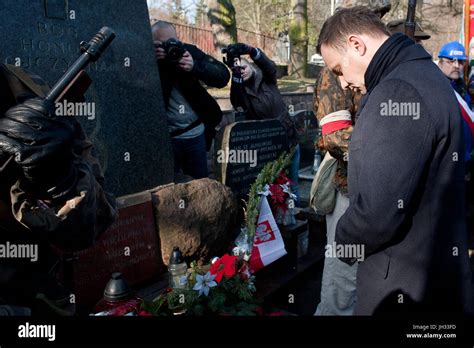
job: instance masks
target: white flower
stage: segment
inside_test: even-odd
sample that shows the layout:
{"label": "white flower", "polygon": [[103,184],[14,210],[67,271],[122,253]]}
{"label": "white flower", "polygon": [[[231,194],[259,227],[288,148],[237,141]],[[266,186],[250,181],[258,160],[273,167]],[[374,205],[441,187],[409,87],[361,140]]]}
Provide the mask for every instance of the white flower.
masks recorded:
{"label": "white flower", "polygon": [[193,290],[199,291],[199,296],[203,295],[208,296],[211,287],[215,287],[218,284],[214,281],[215,275],[213,275],[209,272],[207,272],[204,276],[197,274],[196,277],[196,283],[193,288]]}

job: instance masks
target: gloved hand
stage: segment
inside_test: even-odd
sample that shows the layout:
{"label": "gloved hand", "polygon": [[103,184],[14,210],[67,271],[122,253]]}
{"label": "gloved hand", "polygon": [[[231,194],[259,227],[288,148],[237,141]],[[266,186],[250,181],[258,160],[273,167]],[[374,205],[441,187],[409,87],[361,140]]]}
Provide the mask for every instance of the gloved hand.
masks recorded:
{"label": "gloved hand", "polygon": [[249,55],[253,58],[256,56],[257,52],[256,48],[252,47],[252,46],[241,43],[238,43],[234,44],[228,45],[227,50],[233,54],[237,56],[245,55]]}
{"label": "gloved hand", "polygon": [[243,76],[243,72],[244,68],[241,66],[233,66],[232,68],[231,66],[232,76],[232,81],[233,83],[242,84],[244,83]]}
{"label": "gloved hand", "polygon": [[40,98],[27,99],[24,103],[11,107],[0,120],[0,151],[14,157],[15,162],[22,168],[24,177],[27,183],[31,185],[35,192],[43,194],[54,187],[70,183],[75,175],[75,168],[72,163],[73,157],[72,147],[75,134],[75,128],[72,123],[64,117],[55,116],[52,107]]}

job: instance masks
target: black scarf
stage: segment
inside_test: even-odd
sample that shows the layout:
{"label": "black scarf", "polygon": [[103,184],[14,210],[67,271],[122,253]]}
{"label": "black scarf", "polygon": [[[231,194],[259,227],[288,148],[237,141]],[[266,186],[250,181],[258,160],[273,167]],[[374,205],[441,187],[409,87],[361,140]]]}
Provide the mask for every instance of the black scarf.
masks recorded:
{"label": "black scarf", "polygon": [[403,61],[405,57],[401,52],[408,47],[415,44],[413,40],[400,33],[394,33],[389,39],[385,41],[375,54],[369,65],[367,70],[364,76],[365,80],[365,85],[367,89],[367,94],[370,94],[373,89],[375,88],[382,78],[391,72],[397,65]]}

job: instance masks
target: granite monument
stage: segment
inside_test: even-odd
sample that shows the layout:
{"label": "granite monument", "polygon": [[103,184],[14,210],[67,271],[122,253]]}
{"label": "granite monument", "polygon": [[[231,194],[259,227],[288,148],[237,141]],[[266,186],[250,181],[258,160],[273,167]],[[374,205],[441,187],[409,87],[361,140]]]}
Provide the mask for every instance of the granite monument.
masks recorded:
{"label": "granite monument", "polygon": [[118,196],[138,192],[173,181],[173,161],[162,96],[158,69],[155,59],[146,0],[18,0],[2,2],[0,16],[2,23],[3,38],[0,42],[0,62],[22,67],[43,77],[51,87],[80,55],[80,42],[90,40],[102,26],[112,27],[116,34],[116,38],[98,61],[89,65],[87,71],[93,81],[86,94],[90,112],[77,116],[93,142],[104,171],[106,189]]}

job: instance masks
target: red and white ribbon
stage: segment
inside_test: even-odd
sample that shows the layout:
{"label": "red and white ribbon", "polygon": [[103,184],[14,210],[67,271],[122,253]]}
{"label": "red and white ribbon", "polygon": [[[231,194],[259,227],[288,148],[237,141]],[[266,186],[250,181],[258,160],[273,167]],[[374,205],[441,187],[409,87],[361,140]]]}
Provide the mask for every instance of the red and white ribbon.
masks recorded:
{"label": "red and white ribbon", "polygon": [[341,110],[329,114],[322,118],[319,123],[322,129],[322,135],[330,134],[341,129],[347,128],[352,125],[352,120],[350,112],[347,110]]}

